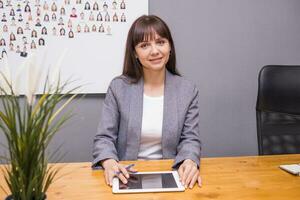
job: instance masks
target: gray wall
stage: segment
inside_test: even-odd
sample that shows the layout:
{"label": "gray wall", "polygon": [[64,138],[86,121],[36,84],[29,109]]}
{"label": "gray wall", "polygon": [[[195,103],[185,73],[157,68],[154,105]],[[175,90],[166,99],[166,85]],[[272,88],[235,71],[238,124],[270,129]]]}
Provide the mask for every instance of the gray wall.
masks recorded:
{"label": "gray wall", "polygon": [[[165,20],[170,27],[175,41],[179,69],[183,75],[197,84],[200,90],[201,126],[201,137],[203,144],[203,157],[220,156],[257,155],[255,106],[257,91],[257,77],[259,69],[263,66],[269,64],[300,64],[300,0],[149,0],[150,8],[150,14],[156,14]],[[104,95],[88,95],[83,99],[74,102],[72,106],[76,115],[57,136],[54,140],[51,149],[63,143],[62,152],[67,151],[64,161],[91,161],[91,154],[92,142],[100,116]],[[2,134],[0,140],[4,140]]]}

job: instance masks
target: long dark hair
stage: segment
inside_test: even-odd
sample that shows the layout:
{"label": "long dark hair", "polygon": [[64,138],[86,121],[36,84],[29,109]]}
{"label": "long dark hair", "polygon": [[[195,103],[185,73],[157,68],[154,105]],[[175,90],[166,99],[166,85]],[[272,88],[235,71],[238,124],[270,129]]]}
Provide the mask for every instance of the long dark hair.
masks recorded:
{"label": "long dark hair", "polygon": [[164,21],[158,17],[154,15],[143,15],[134,21],[134,22],[129,30],[126,43],[126,48],[124,61],[123,68],[123,75],[131,79],[132,82],[138,82],[143,75],[143,68],[138,60],[137,60],[135,52],[135,46],[146,39],[151,40],[155,38],[155,33],[161,37],[166,38],[169,42],[171,51],[168,62],[167,61],[166,67],[169,72],[175,75],[180,75],[176,67],[176,56],[175,49],[171,33],[168,27]]}

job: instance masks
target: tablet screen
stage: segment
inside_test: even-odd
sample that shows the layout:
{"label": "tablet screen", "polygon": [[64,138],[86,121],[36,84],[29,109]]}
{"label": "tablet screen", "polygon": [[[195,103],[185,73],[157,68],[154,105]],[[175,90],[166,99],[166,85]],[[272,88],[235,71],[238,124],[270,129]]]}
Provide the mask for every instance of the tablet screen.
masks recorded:
{"label": "tablet screen", "polygon": [[167,188],[177,188],[177,185],[172,173],[158,173],[156,174],[131,174],[127,184],[123,184],[119,179],[119,188],[120,190],[129,189],[148,189]]}

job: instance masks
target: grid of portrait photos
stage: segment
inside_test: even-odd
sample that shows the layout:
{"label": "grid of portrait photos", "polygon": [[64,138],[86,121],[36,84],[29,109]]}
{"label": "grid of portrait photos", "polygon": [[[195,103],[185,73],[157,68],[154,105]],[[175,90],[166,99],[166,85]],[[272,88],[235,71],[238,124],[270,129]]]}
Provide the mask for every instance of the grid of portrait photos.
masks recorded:
{"label": "grid of portrait photos", "polygon": [[73,39],[80,34],[87,34],[94,33],[101,34],[105,37],[108,37],[114,34],[112,28],[112,23],[122,23],[126,22],[126,9],[127,5],[126,0],[110,0],[106,1],[100,0],[18,0],[0,0],[0,19],[1,23],[0,32],[0,43],[1,53],[0,60],[5,55],[3,54],[14,53],[23,57],[27,57],[30,52],[40,48],[47,46],[47,39],[51,37],[61,37],[72,40]]}

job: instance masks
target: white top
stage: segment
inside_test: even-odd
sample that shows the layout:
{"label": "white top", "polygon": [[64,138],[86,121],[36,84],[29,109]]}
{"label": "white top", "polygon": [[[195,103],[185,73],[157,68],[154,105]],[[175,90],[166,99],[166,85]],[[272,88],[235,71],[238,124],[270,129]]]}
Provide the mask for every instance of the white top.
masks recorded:
{"label": "white top", "polygon": [[162,134],[163,112],[163,101],[164,97],[163,96],[157,97],[151,97],[144,94],[143,105],[142,127],[141,132],[141,140],[140,147],[138,155],[138,159],[161,159],[162,157],[162,149],[161,142]]}

